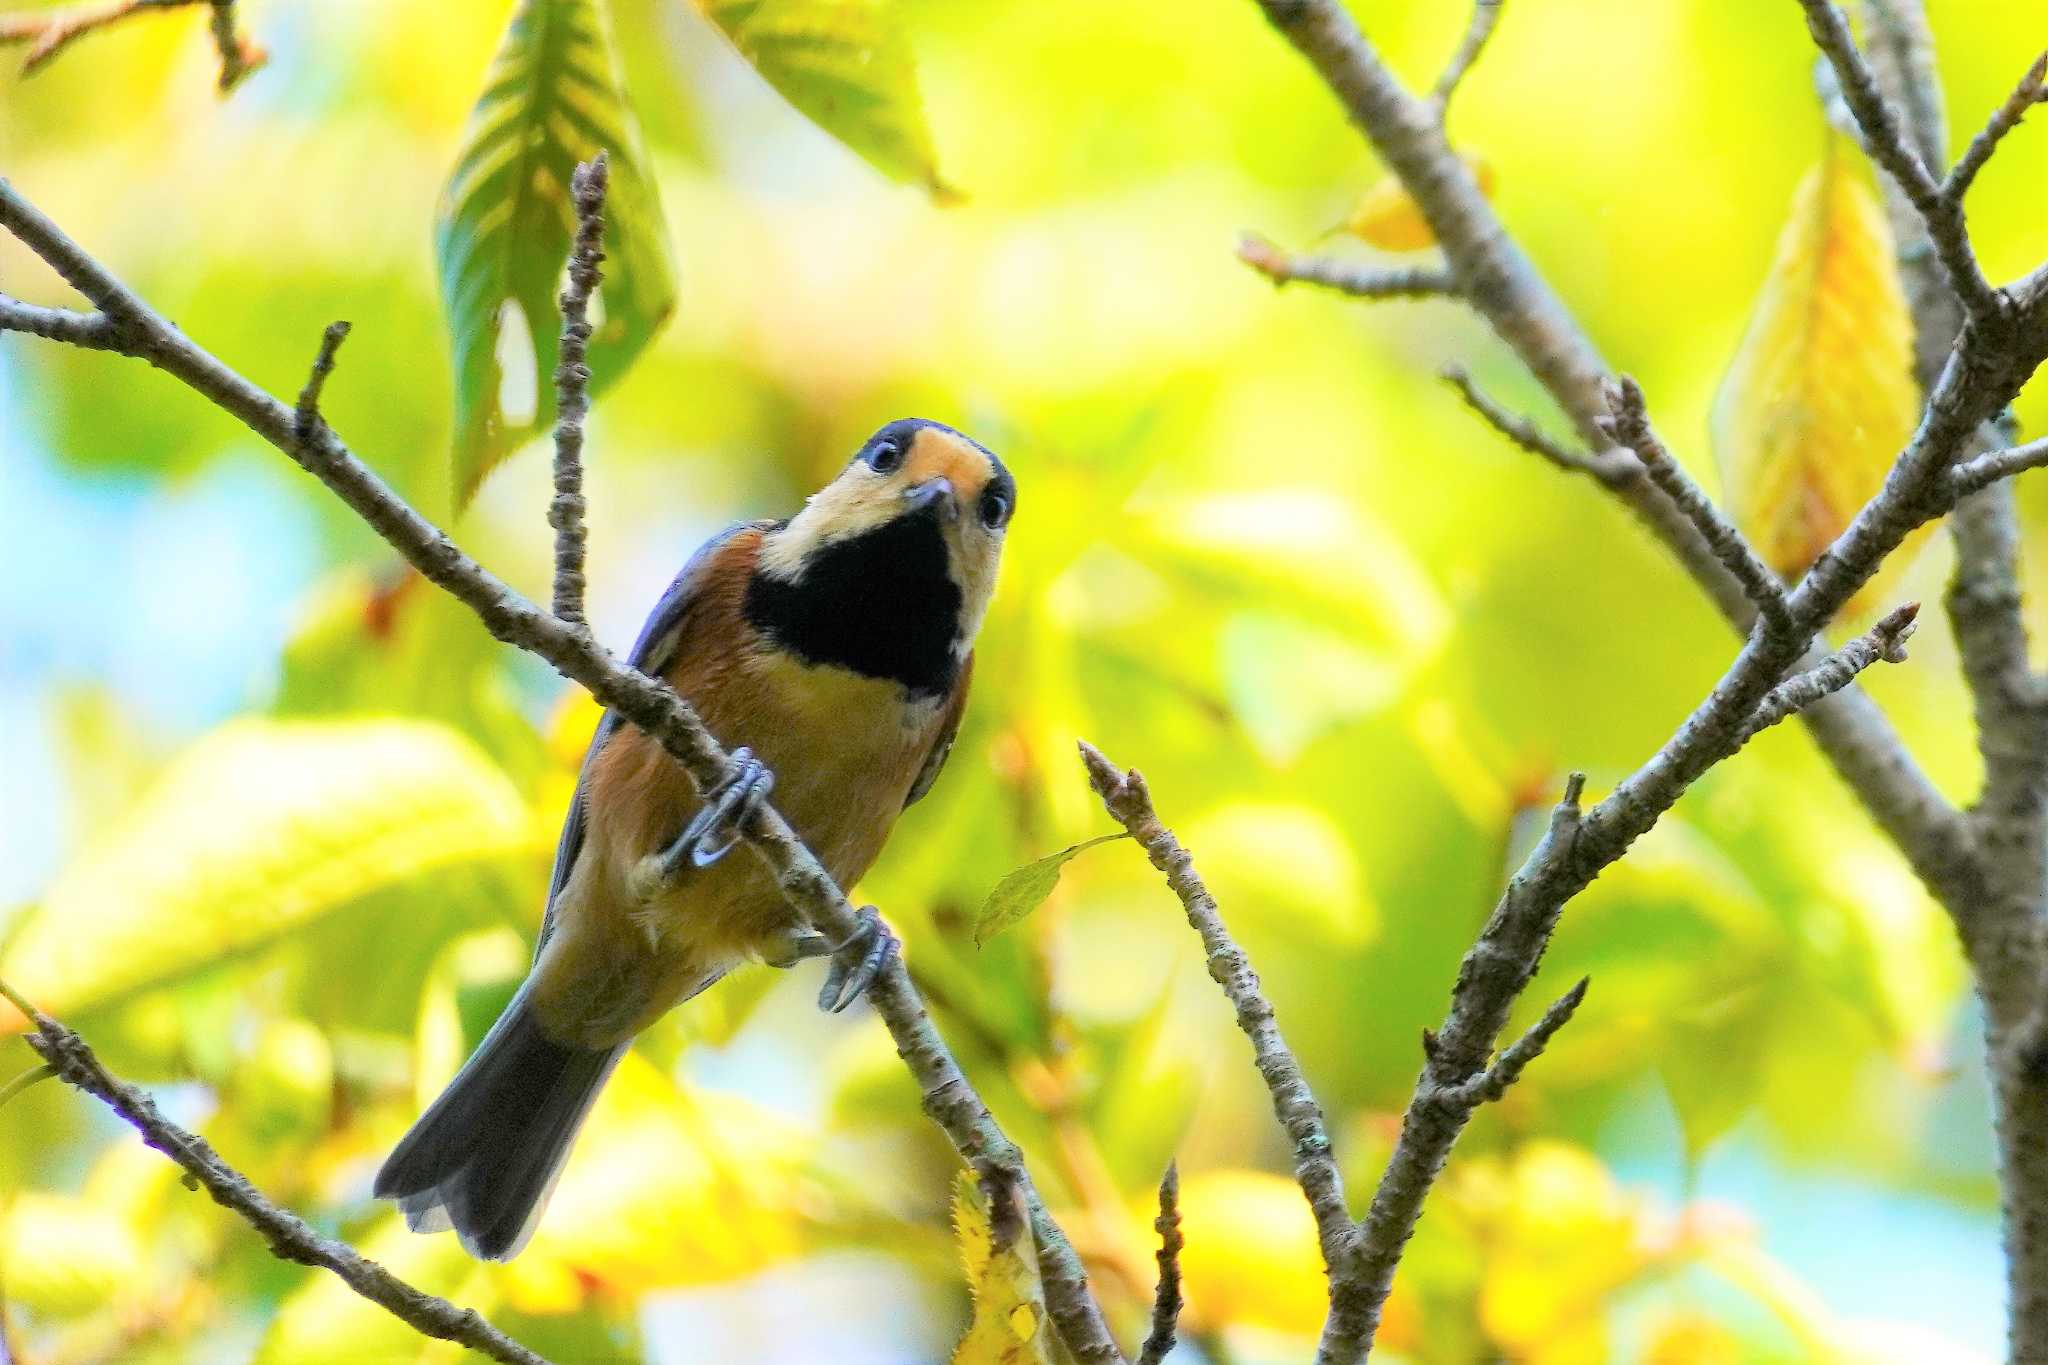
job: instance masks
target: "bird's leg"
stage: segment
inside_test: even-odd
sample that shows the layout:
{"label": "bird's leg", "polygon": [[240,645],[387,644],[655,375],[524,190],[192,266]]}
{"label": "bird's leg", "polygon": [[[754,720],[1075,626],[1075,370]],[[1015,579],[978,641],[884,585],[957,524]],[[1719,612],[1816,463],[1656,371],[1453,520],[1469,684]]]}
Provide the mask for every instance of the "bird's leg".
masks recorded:
{"label": "bird's leg", "polygon": [[869,988],[900,950],[900,942],[883,921],[875,906],[863,906],[858,912],[859,927],[844,943],[828,950],[834,959],[819,996],[819,1007],[829,1012],[841,1012]]}
{"label": "bird's leg", "polygon": [[733,750],[731,772],[726,782],[706,794],[705,802],[674,842],[659,854],[664,880],[673,882],[689,867],[704,868],[720,860],[738,844],[743,823],[766,801],[774,785],[773,774],[747,747]]}

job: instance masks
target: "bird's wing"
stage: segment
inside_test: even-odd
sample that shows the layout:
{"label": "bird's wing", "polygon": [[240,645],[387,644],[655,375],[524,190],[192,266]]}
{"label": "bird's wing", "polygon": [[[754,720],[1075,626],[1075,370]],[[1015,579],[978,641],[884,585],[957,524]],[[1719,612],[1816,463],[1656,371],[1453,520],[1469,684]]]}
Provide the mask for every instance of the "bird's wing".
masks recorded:
{"label": "bird's wing", "polygon": [[973,656],[971,652],[964,662],[939,724],[933,744],[905,799],[906,808],[927,794],[936,781],[950,754],[964,713],[973,667]]}
{"label": "bird's wing", "polygon": [[[659,677],[668,670],[681,643],[684,624],[705,583],[706,573],[720,552],[737,537],[750,531],[762,533],[776,524],[772,522],[734,522],[699,548],[671,583],[642,628],[627,661],[647,675]],[[600,720],[586,754],[560,838],[543,922],[535,947],[536,959],[553,928],[556,901],[567,881],[583,843],[585,831],[585,792],[593,761],[616,730],[620,719],[608,709]]]}

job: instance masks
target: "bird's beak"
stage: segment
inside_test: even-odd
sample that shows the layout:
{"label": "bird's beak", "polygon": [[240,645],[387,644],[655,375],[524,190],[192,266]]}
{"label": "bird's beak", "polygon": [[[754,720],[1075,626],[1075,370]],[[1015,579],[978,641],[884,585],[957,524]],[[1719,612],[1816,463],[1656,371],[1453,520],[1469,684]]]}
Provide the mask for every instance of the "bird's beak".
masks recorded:
{"label": "bird's beak", "polygon": [[941,520],[950,521],[958,516],[959,506],[953,485],[946,477],[934,477],[918,483],[905,490],[903,496],[906,507],[911,513],[932,509]]}

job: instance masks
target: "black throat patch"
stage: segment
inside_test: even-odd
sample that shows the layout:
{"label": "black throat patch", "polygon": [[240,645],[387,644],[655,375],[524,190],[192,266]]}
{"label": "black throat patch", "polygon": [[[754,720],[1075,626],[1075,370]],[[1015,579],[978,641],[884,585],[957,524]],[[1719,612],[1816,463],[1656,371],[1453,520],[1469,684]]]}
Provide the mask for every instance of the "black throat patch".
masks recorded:
{"label": "black throat patch", "polygon": [[914,697],[942,695],[951,689],[959,670],[954,650],[963,593],[949,576],[947,551],[935,518],[915,513],[851,538],[826,544],[814,554],[794,582],[756,571],[749,582],[744,603],[745,617],[759,631],[808,663],[836,665],[868,677],[898,682]]}

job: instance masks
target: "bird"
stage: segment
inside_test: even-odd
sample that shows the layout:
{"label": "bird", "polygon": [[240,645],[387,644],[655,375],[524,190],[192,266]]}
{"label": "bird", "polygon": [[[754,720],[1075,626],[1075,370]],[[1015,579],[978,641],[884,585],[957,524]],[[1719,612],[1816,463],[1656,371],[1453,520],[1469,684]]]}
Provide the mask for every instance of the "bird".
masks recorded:
{"label": "bird", "polygon": [[454,1230],[471,1256],[509,1261],[533,1235],[589,1108],[634,1036],[748,960],[786,967],[812,957],[832,957],[819,1005],[841,1011],[885,969],[900,947],[872,905],[858,912],[859,932],[838,944],[801,925],[764,865],[728,855],[755,809],[769,798],[840,886],[852,886],[876,861],[900,812],[930,791],[951,751],[968,695],[976,636],[992,597],[1017,489],[1004,463],[980,443],[937,421],[910,417],[880,427],[831,481],[788,520],[736,523],[700,548],[669,586],[642,628],[629,662],[669,682],[732,753],[726,781],[699,797],[683,767],[652,738],[608,711],[597,724],[561,834],[531,970],[465,1065],[391,1152],[374,1181],[375,1196],[395,1200],[415,1232]]}

